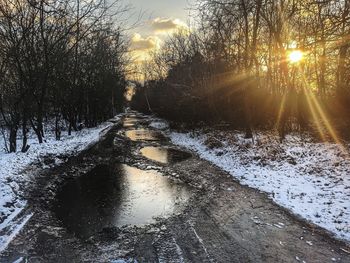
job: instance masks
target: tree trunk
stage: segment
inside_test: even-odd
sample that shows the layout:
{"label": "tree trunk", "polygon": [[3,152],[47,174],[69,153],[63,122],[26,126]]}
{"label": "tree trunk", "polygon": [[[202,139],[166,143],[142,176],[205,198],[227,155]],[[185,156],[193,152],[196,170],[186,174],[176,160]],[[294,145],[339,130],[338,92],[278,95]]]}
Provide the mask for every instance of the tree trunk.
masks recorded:
{"label": "tree trunk", "polygon": [[22,147],[21,152],[25,153],[26,152],[27,152],[30,146],[28,145],[27,144],[27,131],[28,133],[27,125],[27,121],[26,116],[27,115],[23,114],[22,127]]}
{"label": "tree trunk", "polygon": [[10,153],[16,152],[17,148],[17,140],[16,142],[17,136],[17,128],[15,127],[11,127],[10,130],[10,135],[9,139],[10,147]]}
{"label": "tree trunk", "polygon": [[346,45],[344,45],[340,48],[339,53],[339,61],[338,68],[337,83],[337,87],[338,93],[340,96],[344,95],[344,92],[346,88],[346,69],[345,65],[347,52],[348,46]]}
{"label": "tree trunk", "polygon": [[326,47],[324,39],[322,42],[322,54],[320,57],[320,81],[319,94],[323,97],[325,96],[326,90],[326,82],[325,78],[326,72]]}
{"label": "tree trunk", "polygon": [[61,138],[61,130],[59,124],[59,116],[56,115],[55,122],[55,136],[56,140],[60,140]]}
{"label": "tree trunk", "polygon": [[37,135],[38,141],[40,144],[43,143],[43,128],[42,119],[37,121],[37,125],[36,127],[33,121],[31,121],[31,123],[32,127],[36,135]]}
{"label": "tree trunk", "polygon": [[68,131],[68,135],[70,136],[72,131],[72,127],[71,122],[69,122]]}
{"label": "tree trunk", "polygon": [[[250,106],[251,108],[250,101],[250,86],[246,87],[245,86],[244,95],[244,105],[245,123],[245,138],[253,139],[252,126],[252,122],[251,111]],[[248,85],[250,85],[249,83]]]}

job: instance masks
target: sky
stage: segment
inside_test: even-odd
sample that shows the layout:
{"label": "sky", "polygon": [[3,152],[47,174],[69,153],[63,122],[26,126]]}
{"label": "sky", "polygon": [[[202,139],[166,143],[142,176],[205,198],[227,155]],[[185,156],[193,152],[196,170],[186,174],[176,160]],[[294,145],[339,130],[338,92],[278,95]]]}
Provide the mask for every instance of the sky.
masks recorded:
{"label": "sky", "polygon": [[137,62],[141,62],[147,60],[149,52],[159,48],[164,40],[175,31],[179,29],[187,29],[190,17],[190,12],[189,8],[194,1],[195,0],[125,0],[125,3],[130,4],[132,7],[130,23],[134,23],[137,21],[136,25],[130,29],[131,39],[130,48]]}
{"label": "sky", "polygon": [[188,14],[187,8],[188,6],[188,0],[130,0],[128,1],[136,10],[134,11],[139,11],[141,10],[146,12],[148,14],[143,18],[146,19],[151,17],[176,18],[180,19],[186,22]]}

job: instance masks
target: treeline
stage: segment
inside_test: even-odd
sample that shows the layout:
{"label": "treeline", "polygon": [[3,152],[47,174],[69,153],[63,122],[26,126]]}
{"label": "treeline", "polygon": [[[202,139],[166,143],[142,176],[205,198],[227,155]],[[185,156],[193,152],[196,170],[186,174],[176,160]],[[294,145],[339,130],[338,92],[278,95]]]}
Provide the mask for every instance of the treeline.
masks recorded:
{"label": "treeline", "polygon": [[289,130],[306,129],[310,126],[316,127],[322,137],[327,133],[333,134],[332,121],[337,119],[349,121],[350,117],[350,1],[346,0],[203,0],[197,2],[195,9],[199,15],[195,28],[176,33],[166,41],[160,50],[153,53],[152,58],[144,67],[144,85],[139,85],[132,106],[140,110],[155,112],[167,118],[188,122],[225,120],[237,128],[245,128],[247,137],[251,137],[254,128],[277,128],[282,139]]}
{"label": "treeline", "polygon": [[17,149],[17,139],[19,133],[22,138],[22,152],[27,151],[29,147],[27,140],[29,129],[33,129],[40,143],[42,143],[45,135],[44,130],[45,119],[54,120],[56,140],[60,140],[62,128],[67,124],[68,133],[79,129],[79,125],[90,127],[114,115],[121,106],[124,89],[126,85],[125,75],[126,55],[127,47],[121,26],[117,19],[126,11],[116,0],[111,6],[108,1],[100,0],[96,1],[70,0],[0,0],[0,121],[2,133],[6,141],[7,150],[14,153]]}

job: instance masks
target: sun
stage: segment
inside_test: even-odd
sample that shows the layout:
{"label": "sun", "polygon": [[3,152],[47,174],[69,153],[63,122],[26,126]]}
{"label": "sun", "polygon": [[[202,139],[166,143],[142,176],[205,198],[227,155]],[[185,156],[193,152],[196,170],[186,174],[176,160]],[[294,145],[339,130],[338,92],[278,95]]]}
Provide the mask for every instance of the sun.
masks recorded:
{"label": "sun", "polygon": [[300,62],[303,58],[303,52],[299,50],[295,50],[291,52],[290,51],[288,58],[289,56],[289,61],[292,63],[296,63]]}

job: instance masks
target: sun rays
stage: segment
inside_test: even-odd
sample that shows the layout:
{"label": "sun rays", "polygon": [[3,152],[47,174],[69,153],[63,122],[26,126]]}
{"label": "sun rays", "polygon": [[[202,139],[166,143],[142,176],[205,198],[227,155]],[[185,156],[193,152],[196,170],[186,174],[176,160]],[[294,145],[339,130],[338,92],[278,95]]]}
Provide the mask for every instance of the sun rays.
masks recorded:
{"label": "sun rays", "polygon": [[[293,68],[293,71],[289,71],[289,78],[294,81],[288,81],[290,88],[295,89],[299,89],[299,91],[302,91],[306,99],[307,105],[311,115],[312,120],[322,141],[327,142],[331,141],[337,144],[341,151],[347,155],[349,155],[349,151],[343,143],[335,127],[330,118],[327,114],[323,104],[313,90],[309,88],[311,84],[302,68],[299,63],[300,62],[305,59],[306,54],[299,50],[293,50],[295,51],[288,52],[287,55],[288,60]],[[277,117],[276,127],[280,127],[282,118],[287,106],[286,102],[288,99],[288,93],[285,93],[281,100],[279,109]],[[297,84],[293,82],[296,80]]]}

